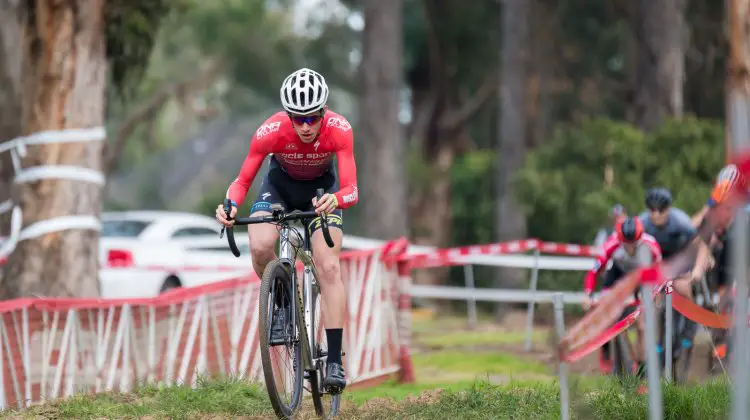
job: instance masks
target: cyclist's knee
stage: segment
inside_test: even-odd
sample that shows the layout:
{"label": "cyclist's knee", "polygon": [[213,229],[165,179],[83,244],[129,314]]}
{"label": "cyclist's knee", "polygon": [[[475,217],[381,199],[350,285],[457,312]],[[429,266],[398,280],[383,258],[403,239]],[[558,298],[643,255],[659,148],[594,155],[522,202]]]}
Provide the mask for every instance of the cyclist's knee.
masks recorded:
{"label": "cyclist's knee", "polygon": [[320,281],[323,283],[328,283],[336,281],[340,281],[340,262],[338,256],[333,253],[326,253],[323,255],[316,255],[315,258],[316,268],[319,273]]}
{"label": "cyclist's knee", "polygon": [[266,224],[258,224],[254,225],[250,225],[248,229],[250,248],[250,252],[254,261],[267,263],[273,259],[275,254],[275,247],[278,237],[278,233],[275,226]]}

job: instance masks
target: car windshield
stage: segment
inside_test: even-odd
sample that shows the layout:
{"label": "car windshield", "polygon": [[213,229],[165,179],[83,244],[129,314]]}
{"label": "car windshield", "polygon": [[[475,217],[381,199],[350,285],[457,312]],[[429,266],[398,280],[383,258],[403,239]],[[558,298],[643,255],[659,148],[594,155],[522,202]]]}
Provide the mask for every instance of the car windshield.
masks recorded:
{"label": "car windshield", "polygon": [[133,238],[138,236],[151,222],[147,221],[127,220],[110,220],[108,221],[103,221],[102,225],[101,236],[104,237],[128,237]]}

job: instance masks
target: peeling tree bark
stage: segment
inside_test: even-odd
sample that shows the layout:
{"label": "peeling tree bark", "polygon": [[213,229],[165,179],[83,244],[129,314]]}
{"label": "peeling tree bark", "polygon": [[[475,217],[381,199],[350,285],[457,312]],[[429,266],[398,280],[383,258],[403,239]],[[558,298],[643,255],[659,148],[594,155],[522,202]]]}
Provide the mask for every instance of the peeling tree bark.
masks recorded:
{"label": "peeling tree bark", "polygon": [[[19,23],[21,19],[22,9],[20,0],[0,0],[0,143],[13,139],[21,135],[22,127],[21,69],[22,65],[21,30]],[[0,153],[0,204],[10,198],[13,173],[10,153]],[[0,215],[0,237],[8,236],[10,231],[10,211]]]}
{"label": "peeling tree bark", "polygon": [[[732,160],[733,137],[740,136],[734,140],[742,142],[742,137],[746,132],[750,131],[750,127],[742,127],[743,119],[736,121],[737,113],[750,110],[750,0],[728,0],[729,42],[730,49],[729,60],[729,76],[727,80],[726,144],[725,143],[727,162]],[[744,116],[745,123],[749,116]]]}
{"label": "peeling tree bark", "polygon": [[[22,29],[26,35],[24,41],[23,95],[25,102],[24,134],[48,130],[77,129],[103,126],[107,64],[104,37],[103,0],[38,1],[29,4],[28,19],[22,22]],[[92,297],[99,294],[98,269],[98,232],[86,230],[65,230],[20,242],[8,260],[6,274],[0,287],[0,297],[4,299],[30,295]],[[66,215],[100,215],[102,186],[77,181],[49,179],[20,186],[20,201],[23,211],[23,225],[28,226],[38,221]],[[24,167],[44,165],[69,165],[101,170],[103,142],[82,142],[31,146],[23,162]]]}

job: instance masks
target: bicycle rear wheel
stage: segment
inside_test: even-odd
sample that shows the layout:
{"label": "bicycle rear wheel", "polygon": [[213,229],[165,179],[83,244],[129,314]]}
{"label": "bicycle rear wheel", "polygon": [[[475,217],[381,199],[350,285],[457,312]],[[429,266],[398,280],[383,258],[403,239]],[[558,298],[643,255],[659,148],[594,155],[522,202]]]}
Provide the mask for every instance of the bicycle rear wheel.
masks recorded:
{"label": "bicycle rear wheel", "polygon": [[318,325],[321,319],[320,302],[320,294],[315,286],[314,292],[312,316],[313,344],[313,362],[315,367],[315,371],[311,373],[309,378],[310,388],[315,409],[317,415],[326,418],[336,417],[340,404],[340,394],[331,394],[326,392],[323,388],[323,382],[326,372],[327,346],[326,333],[318,334]]}
{"label": "bicycle rear wheel", "polygon": [[[289,418],[299,409],[302,400],[303,382],[303,366],[299,338],[299,329],[302,324],[291,315],[295,312],[295,302],[290,273],[285,265],[277,259],[268,264],[263,274],[259,299],[259,331],[260,351],[266,387],[271,404],[279,417]],[[271,331],[275,316],[281,316],[283,323],[286,327],[283,335],[283,342],[279,344],[271,343]]]}
{"label": "bicycle rear wheel", "polygon": [[[617,336],[611,342],[611,346],[613,353],[613,374],[623,383],[634,381],[637,371],[637,363],[634,359],[632,353],[633,345],[628,335],[632,327],[627,329]],[[630,315],[634,309],[633,307],[626,307],[617,321],[621,320]]]}
{"label": "bicycle rear wheel", "polygon": [[675,384],[683,384],[688,380],[690,365],[692,357],[693,341],[697,327],[693,322],[675,311],[673,327],[673,350],[672,377]]}

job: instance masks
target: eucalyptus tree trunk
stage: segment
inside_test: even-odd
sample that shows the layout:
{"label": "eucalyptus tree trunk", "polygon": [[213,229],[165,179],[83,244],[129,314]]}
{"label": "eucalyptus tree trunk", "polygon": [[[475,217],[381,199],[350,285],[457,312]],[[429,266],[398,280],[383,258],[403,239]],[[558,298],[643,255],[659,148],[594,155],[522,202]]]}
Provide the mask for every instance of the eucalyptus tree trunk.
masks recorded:
{"label": "eucalyptus tree trunk", "polygon": [[[39,1],[27,3],[26,18],[21,21],[21,30],[25,34],[21,45],[24,64],[21,83],[24,103],[23,134],[50,130],[81,129],[103,126],[107,63],[104,32],[104,0],[71,0],[63,2]],[[8,261],[0,292],[0,299],[31,295],[91,297],[99,294],[98,269],[98,231],[70,229],[20,241]],[[23,226],[60,216],[100,214],[102,187],[91,183],[61,179],[43,179],[20,185],[18,197],[23,211]],[[29,146],[22,166],[61,165],[83,167],[101,171],[103,142],[93,141]]]}

